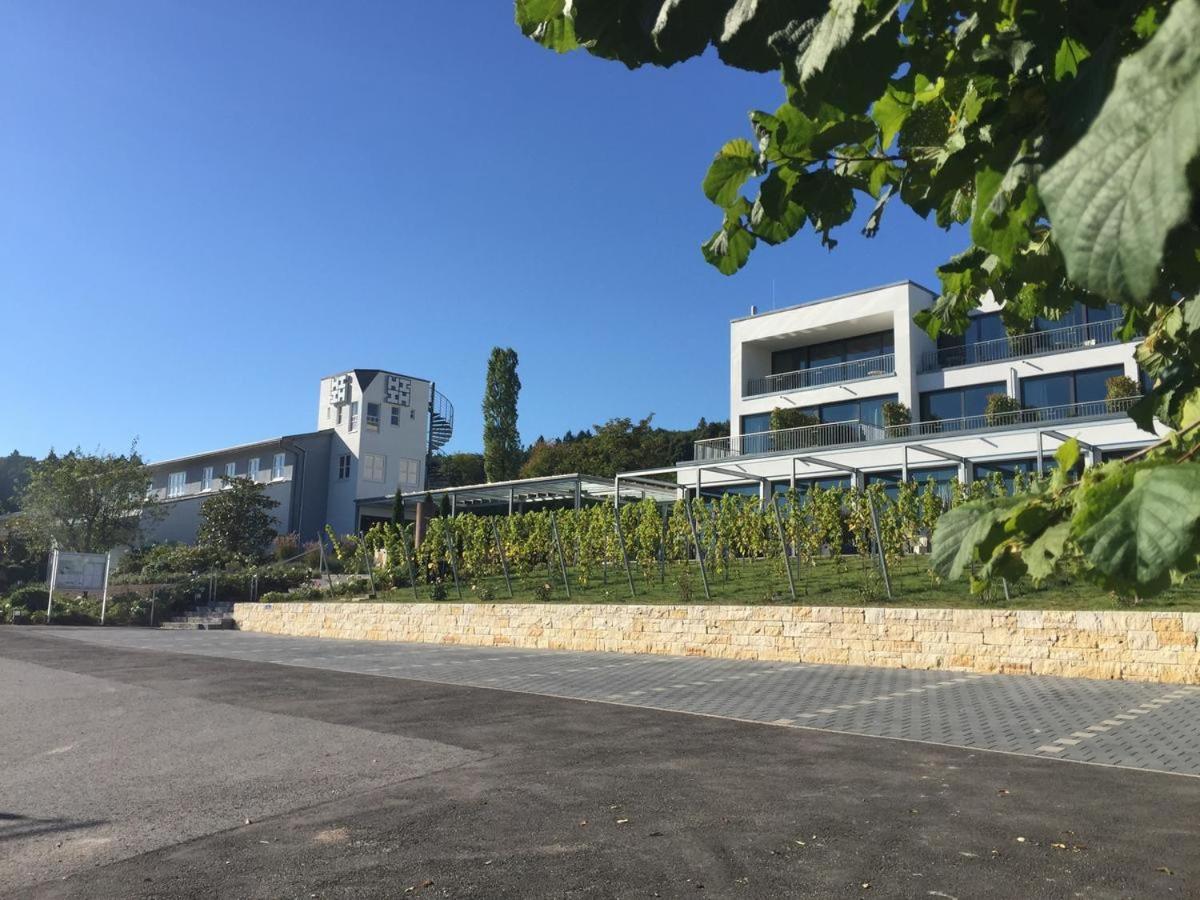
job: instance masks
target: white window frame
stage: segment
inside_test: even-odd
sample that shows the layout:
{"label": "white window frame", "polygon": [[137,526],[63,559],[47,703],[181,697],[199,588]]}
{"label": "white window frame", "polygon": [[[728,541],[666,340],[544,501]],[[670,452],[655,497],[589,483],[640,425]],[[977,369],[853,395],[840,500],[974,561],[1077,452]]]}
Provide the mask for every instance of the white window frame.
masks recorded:
{"label": "white window frame", "polygon": [[350,478],[352,463],[352,459],[351,454],[341,454],[338,458],[337,480],[345,480]]}
{"label": "white window frame", "polygon": [[392,405],[390,408],[390,424],[395,427],[401,426],[401,406]]}
{"label": "white window frame", "polygon": [[363,455],[363,480],[374,483],[382,483],[386,482],[387,463],[386,456],[382,454],[368,453]]}
{"label": "white window frame", "polygon": [[187,481],[186,480],[187,476],[186,471],[169,473],[167,483],[167,497],[171,498],[180,497],[185,494]]}
{"label": "white window frame", "polygon": [[272,462],[271,477],[273,481],[283,480],[285,476],[286,456],[282,451],[274,454]]}
{"label": "white window frame", "polygon": [[259,457],[254,457],[249,460],[247,468],[247,477],[252,481],[258,481],[261,469],[261,461]]}
{"label": "white window frame", "polygon": [[[368,402],[365,406],[365,424],[366,428],[376,431],[380,429],[381,415],[381,406],[377,403]],[[374,416],[371,412],[373,406],[375,410]]]}
{"label": "white window frame", "polygon": [[420,460],[409,458],[401,458],[397,460],[397,479],[398,483],[408,486],[419,485],[420,473]]}
{"label": "white window frame", "polygon": [[213,490],[214,466],[205,466],[202,470],[200,485],[200,490],[204,492]]}
{"label": "white window frame", "polygon": [[351,401],[350,407],[348,431],[352,432],[356,431],[358,427],[359,413],[359,401]]}

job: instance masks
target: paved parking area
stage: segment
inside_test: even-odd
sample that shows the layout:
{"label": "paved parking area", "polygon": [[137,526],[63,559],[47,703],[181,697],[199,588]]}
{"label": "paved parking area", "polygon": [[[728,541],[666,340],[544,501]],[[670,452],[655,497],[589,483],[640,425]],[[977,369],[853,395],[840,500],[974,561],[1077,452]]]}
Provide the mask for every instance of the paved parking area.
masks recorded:
{"label": "paved parking area", "polygon": [[1200,687],[1023,676],[998,676],[859,667],[747,662],[690,658],[312,639],[239,632],[195,632],[128,629],[44,628],[30,630],[109,646],[244,660],[603,702],[792,727],[801,727],[1195,776],[1200,775]]}

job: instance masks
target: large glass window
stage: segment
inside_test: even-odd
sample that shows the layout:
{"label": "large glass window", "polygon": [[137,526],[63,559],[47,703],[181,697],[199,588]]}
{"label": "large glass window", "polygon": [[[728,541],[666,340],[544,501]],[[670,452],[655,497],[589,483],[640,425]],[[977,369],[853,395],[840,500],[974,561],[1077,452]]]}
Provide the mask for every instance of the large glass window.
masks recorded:
{"label": "large glass window", "polygon": [[741,416],[741,434],[752,434],[765,432],[770,430],[770,413],[760,413]]}
{"label": "large glass window", "polygon": [[1039,376],[1021,379],[1021,399],[1024,406],[1031,409],[1038,409],[1076,404],[1100,404],[1105,399],[1107,391],[1106,383],[1109,378],[1124,374],[1124,366],[1110,366],[1101,368]]}
{"label": "large glass window", "polygon": [[883,331],[804,346],[784,349],[772,352],[772,374],[777,374],[827,366],[886,355],[894,352],[894,342],[892,330]]}
{"label": "large glass window", "polygon": [[380,404],[371,402],[366,403],[366,414],[365,423],[367,428],[373,430],[378,431],[380,426]]}
{"label": "large glass window", "polygon": [[[1036,458],[1025,458],[1027,459],[1008,460],[974,464],[974,480],[986,480],[991,479],[998,475],[1002,481],[1008,493],[1012,493],[1017,472],[1023,473],[1027,477],[1037,475],[1037,465]],[[1049,469],[1054,462],[1052,457],[1048,456],[1044,459],[1043,469]]]}
{"label": "large glass window", "polygon": [[1007,392],[1003,381],[981,385],[924,392],[920,396],[919,401],[921,422],[927,422],[980,416],[984,414],[988,396],[998,393],[1003,394]]}

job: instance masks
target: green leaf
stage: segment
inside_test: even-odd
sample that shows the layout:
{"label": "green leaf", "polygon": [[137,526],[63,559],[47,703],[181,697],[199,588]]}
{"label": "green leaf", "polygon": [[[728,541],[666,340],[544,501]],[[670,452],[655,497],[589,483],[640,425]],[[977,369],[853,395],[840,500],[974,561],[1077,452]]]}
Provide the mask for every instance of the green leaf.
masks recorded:
{"label": "green leaf", "polygon": [[880,147],[885,150],[890,147],[912,111],[913,95],[900,90],[889,84],[883,96],[876,100],[871,110],[871,117],[880,128]]}
{"label": "green leaf", "polygon": [[798,82],[802,84],[823,68],[831,55],[849,42],[854,33],[856,15],[862,5],[862,0],[830,0],[829,8],[812,30],[803,45],[798,65]]}
{"label": "green leaf", "polygon": [[972,239],[975,244],[996,255],[1007,265],[1011,265],[1016,252],[1030,242],[1030,226],[1039,206],[1039,199],[1031,183],[1021,180],[1020,172],[1012,174],[1014,169],[1021,165],[1020,160],[1005,174],[986,166],[979,169],[975,179],[975,203],[972,215]]}
{"label": "green leaf", "polygon": [[723,208],[728,207],[735,203],[740,196],[740,191],[745,182],[756,173],[757,157],[756,151],[749,141],[742,139],[735,139],[725,144],[717,154],[706,175],[703,184],[704,193],[714,203]]}
{"label": "green leaf", "polygon": [[515,18],[523,33],[541,45],[558,53],[562,53],[577,49],[579,45],[575,36],[572,18],[565,13],[565,0],[515,0]]}
{"label": "green leaf", "polygon": [[1064,38],[1055,55],[1054,64],[1054,80],[1061,81],[1069,76],[1074,77],[1078,72],[1079,63],[1083,62],[1090,54],[1084,45],[1068,36]]}
{"label": "green leaf", "polygon": [[1063,556],[1066,544],[1071,532],[1070,522],[1062,522],[1048,528],[1022,552],[1022,556],[1029,574],[1036,584],[1053,574],[1056,562]]}
{"label": "green leaf", "polygon": [[1200,0],[1177,0],[1165,22],[1148,44],[1121,62],[1112,91],[1085,136],[1038,181],[1071,279],[1085,288],[1110,299],[1146,300],[1154,286],[1168,233],[1187,218],[1191,195],[1185,169],[1200,151],[1200,44]]}
{"label": "green leaf", "polygon": [[1146,595],[1167,587],[1171,570],[1189,570],[1195,566],[1194,544],[1196,523],[1200,516],[1200,463],[1183,463],[1157,466],[1136,472],[1131,489],[1115,507],[1077,538],[1092,566],[1106,575],[1113,585],[1131,587]]}
{"label": "green leaf", "polygon": [[971,563],[988,558],[1003,535],[1002,522],[1012,513],[1011,509],[1019,500],[1009,497],[983,501],[972,501],[949,510],[938,519],[934,531],[931,558],[931,566],[938,575],[951,579],[957,579]]}
{"label": "green leaf", "polygon": [[743,267],[756,243],[755,237],[741,226],[736,224],[728,225],[717,232],[706,242],[702,245],[702,252],[706,260],[717,268],[722,274],[731,275]]}
{"label": "green leaf", "polygon": [[1060,471],[1066,473],[1071,471],[1078,465],[1080,458],[1080,449],[1078,440],[1072,437],[1056,451],[1055,456]]}

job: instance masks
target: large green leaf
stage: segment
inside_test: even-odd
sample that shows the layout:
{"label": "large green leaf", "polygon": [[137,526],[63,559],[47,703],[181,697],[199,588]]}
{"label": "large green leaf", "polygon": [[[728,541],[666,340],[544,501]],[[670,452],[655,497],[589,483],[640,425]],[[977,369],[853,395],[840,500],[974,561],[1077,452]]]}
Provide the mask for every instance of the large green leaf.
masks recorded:
{"label": "large green leaf", "polygon": [[1041,177],[1039,185],[1072,280],[1104,297],[1145,300],[1153,289],[1168,233],[1187,218],[1191,197],[1185,169],[1200,150],[1200,0],[1178,0],[1164,23],[1147,45],[1120,64],[1112,91],[1085,136]]}
{"label": "large green leaf", "polygon": [[934,530],[931,557],[931,567],[940,577],[957,579],[971,563],[989,558],[995,546],[1003,536],[1002,522],[1013,512],[1012,507],[1026,498],[1006,498],[969,502],[949,510],[938,519]]}
{"label": "large green leaf", "polygon": [[802,50],[797,65],[799,80],[801,84],[823,69],[831,54],[845,45],[854,34],[856,15],[862,4],[862,0],[831,0],[828,11],[816,23],[802,42]]}
{"label": "large green leaf", "polygon": [[713,202],[723,208],[729,207],[738,200],[742,186],[756,171],[757,153],[748,140],[736,139],[725,144],[717,154],[706,175],[703,184],[704,193]]}
{"label": "large green leaf", "polygon": [[1106,575],[1114,585],[1132,587],[1147,595],[1167,586],[1171,570],[1190,570],[1195,564],[1195,529],[1200,516],[1200,462],[1157,466],[1136,472],[1131,488],[1119,503],[1077,538],[1091,565]]}

